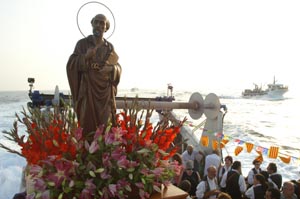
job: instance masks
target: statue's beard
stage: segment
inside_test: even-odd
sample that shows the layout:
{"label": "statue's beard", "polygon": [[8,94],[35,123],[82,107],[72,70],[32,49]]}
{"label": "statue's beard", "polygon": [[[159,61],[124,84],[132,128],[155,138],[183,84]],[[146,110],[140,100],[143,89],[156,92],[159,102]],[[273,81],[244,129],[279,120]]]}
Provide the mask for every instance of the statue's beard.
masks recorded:
{"label": "statue's beard", "polygon": [[101,35],[99,30],[93,30],[93,35],[96,37],[100,37],[100,35]]}
{"label": "statue's beard", "polygon": [[101,36],[101,32],[98,30],[94,29],[93,31],[93,35],[96,37],[97,37]]}

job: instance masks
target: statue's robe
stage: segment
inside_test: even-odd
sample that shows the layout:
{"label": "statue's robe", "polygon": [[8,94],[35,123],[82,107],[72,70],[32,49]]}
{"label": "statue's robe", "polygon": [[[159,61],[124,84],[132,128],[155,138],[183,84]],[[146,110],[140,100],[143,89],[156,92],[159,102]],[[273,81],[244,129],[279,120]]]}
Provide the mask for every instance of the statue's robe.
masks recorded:
{"label": "statue's robe", "polygon": [[[96,46],[93,39],[91,35],[86,38],[79,40],[76,45],[74,52],[70,57],[67,64],[67,74],[72,96],[73,104],[80,125],[85,133],[93,131],[101,124],[106,125],[110,117],[113,123],[115,120],[114,116],[116,111],[115,102],[115,98],[117,91],[117,86],[120,80],[121,72],[121,67],[118,63],[118,56],[115,52],[111,43],[105,40],[103,45],[97,49],[96,56],[90,60],[86,61],[85,59],[85,55],[88,49]],[[113,67],[113,71],[109,73],[106,73],[100,70],[104,66],[109,66]]]}

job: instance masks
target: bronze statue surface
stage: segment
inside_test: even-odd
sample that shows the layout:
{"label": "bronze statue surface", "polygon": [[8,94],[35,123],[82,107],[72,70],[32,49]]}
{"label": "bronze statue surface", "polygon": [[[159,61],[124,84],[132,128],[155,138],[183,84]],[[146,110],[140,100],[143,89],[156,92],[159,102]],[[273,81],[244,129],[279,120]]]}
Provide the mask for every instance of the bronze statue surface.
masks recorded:
{"label": "bronze statue surface", "polygon": [[72,96],[75,111],[77,115],[80,125],[85,133],[93,131],[101,124],[106,125],[110,117],[114,125],[116,108],[115,103],[115,98],[117,91],[117,85],[119,84],[121,73],[121,67],[118,63],[118,56],[114,50],[113,45],[102,37],[109,28],[109,23],[105,16],[101,14],[94,16],[91,22],[93,29],[93,35],[91,35],[78,41],[73,53],[70,57],[67,64],[67,74]]}

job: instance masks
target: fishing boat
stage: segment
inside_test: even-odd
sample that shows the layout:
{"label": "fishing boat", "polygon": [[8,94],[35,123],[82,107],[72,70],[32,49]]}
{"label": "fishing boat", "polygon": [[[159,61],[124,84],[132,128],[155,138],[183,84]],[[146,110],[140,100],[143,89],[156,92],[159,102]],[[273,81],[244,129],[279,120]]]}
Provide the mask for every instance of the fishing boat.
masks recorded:
{"label": "fishing boat", "polygon": [[242,96],[245,98],[258,97],[262,97],[279,98],[283,98],[283,96],[288,90],[288,86],[284,86],[286,85],[276,83],[276,80],[274,75],[273,83],[269,84],[268,84],[266,89],[263,89],[262,86],[258,86],[257,84],[254,84],[254,89],[246,89],[242,92]]}

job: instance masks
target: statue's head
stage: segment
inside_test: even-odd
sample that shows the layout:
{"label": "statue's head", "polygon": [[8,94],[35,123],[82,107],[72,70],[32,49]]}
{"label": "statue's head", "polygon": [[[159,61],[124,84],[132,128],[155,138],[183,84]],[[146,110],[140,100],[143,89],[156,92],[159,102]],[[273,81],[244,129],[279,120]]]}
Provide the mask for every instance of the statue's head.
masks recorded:
{"label": "statue's head", "polygon": [[93,29],[93,34],[96,36],[104,35],[102,34],[107,31],[107,29],[108,31],[110,27],[110,23],[109,20],[104,16],[106,15],[101,14],[97,14],[91,21],[91,22]]}

